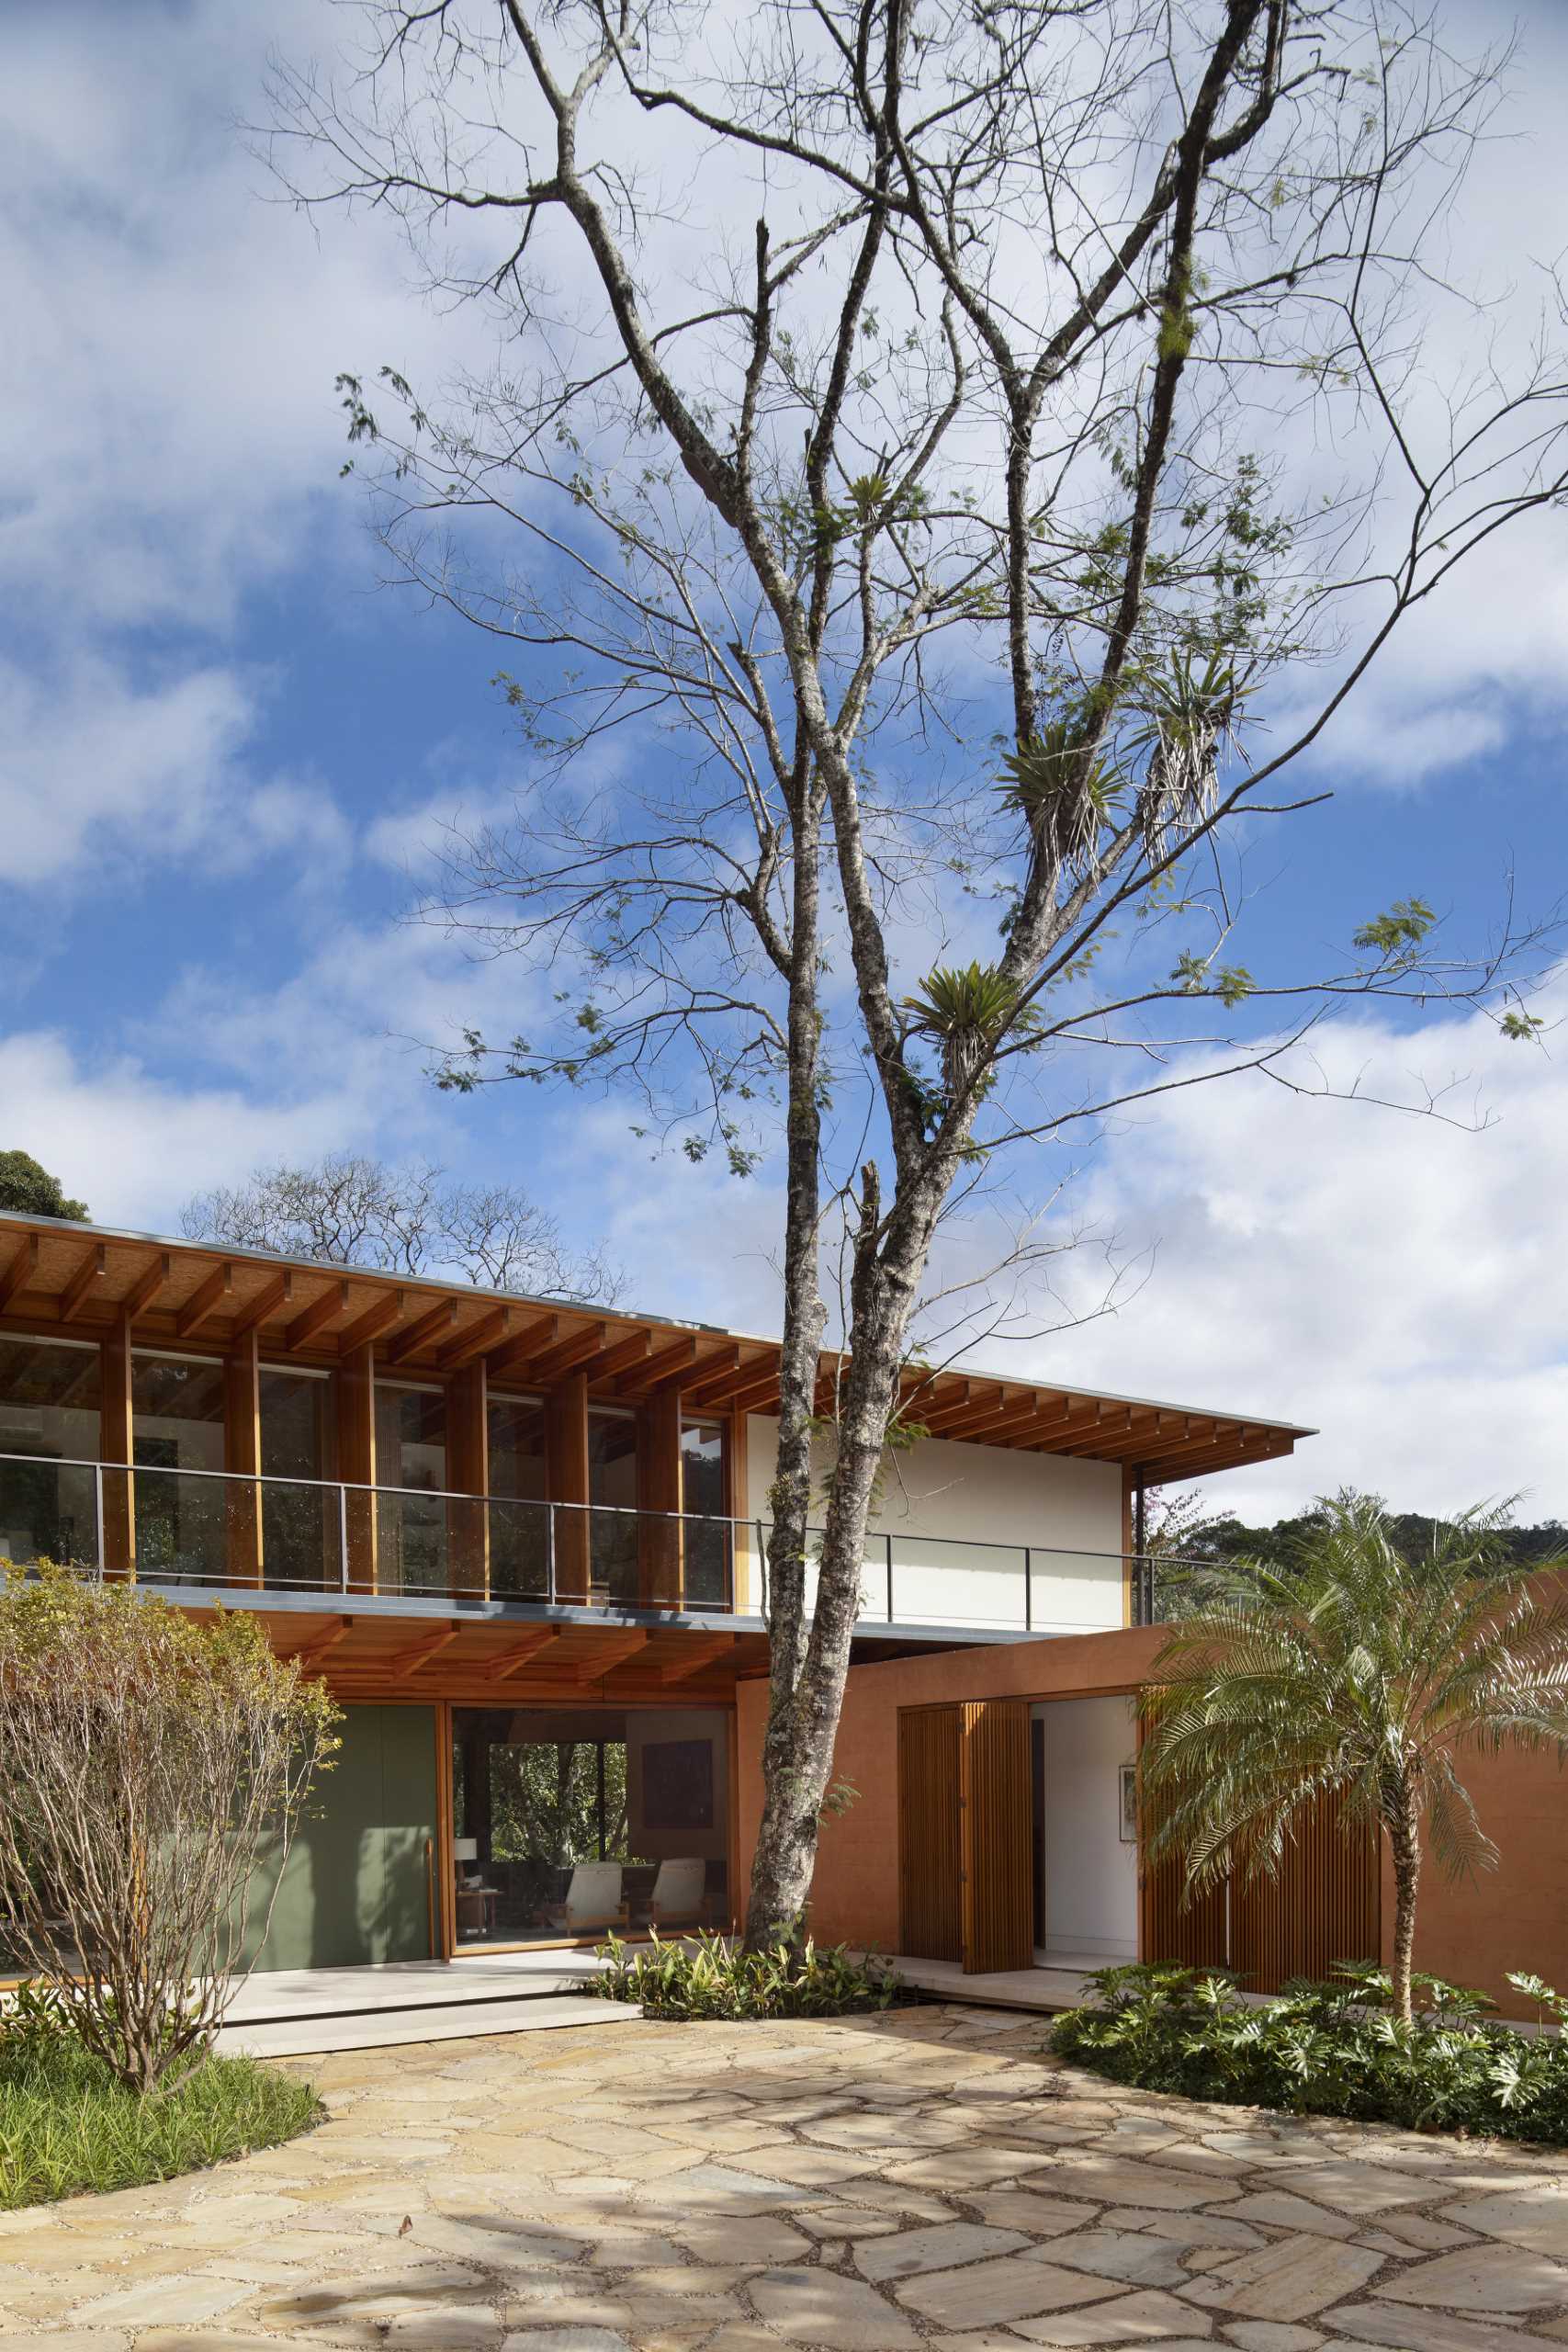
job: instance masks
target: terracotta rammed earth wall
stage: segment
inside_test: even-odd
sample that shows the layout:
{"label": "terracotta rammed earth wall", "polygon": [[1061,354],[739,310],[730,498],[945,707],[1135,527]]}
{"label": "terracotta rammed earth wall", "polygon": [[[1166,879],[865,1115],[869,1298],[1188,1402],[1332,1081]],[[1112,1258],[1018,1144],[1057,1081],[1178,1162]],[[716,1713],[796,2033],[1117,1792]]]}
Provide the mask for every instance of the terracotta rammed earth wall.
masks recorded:
{"label": "terracotta rammed earth wall", "polygon": [[[997,1696],[1077,1697],[1135,1690],[1160,1646],[1161,1630],[1143,1628],[976,1648],[857,1668],[851,1674],[836,1757],[836,1772],[860,1793],[850,1809],[824,1822],[812,1919],[819,1937],[897,1951],[898,1935],[897,1781],[897,1722],[900,1708]],[[1503,1981],[1506,1969],[1531,1971],[1568,1991],[1568,1776],[1552,1757],[1516,1752],[1468,1758],[1463,1770],[1483,1826],[1501,1851],[1500,1868],[1456,1887],[1429,1857],[1422,1886],[1417,1938],[1418,1966],[1489,1993],[1506,2016],[1534,2013]],[[765,1681],[739,1685],[739,1890],[746,1888],[761,1800],[760,1749],[766,1708]],[[1391,1948],[1392,1882],[1385,1860],[1382,1913],[1385,1962]]]}

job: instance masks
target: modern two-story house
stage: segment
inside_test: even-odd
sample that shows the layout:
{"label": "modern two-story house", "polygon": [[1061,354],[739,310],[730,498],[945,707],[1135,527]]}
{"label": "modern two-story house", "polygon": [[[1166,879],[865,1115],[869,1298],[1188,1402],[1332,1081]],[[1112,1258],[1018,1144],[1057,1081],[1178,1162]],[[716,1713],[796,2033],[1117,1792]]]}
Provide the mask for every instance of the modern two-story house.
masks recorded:
{"label": "modern two-story house", "polygon": [[[275,1968],[440,1957],[585,1939],[643,1918],[731,1920],[756,1813],[756,1751],[767,1669],[766,1512],[776,1432],[777,1343],[707,1326],[31,1217],[0,1215],[0,1561],[71,1560],[161,1592],[185,1608],[257,1611],[276,1650],[322,1676],[346,1712],[343,1756],[288,1864],[262,1964]],[[907,1950],[947,1950],[977,1967],[1037,1956],[1130,1956],[1141,1935],[1130,1778],[1134,1742],[1125,1697],[1088,1690],[1067,1661],[1148,1614],[1139,1537],[1147,1489],[1288,1453],[1306,1432],[1294,1425],[964,1370],[911,1375],[912,1410],[931,1434],[898,1460],[867,1555],[854,1688],[910,1689],[894,1746],[873,1750],[857,1838],[882,1841],[876,1935]],[[1035,1687],[1054,1679],[1085,1703],[1051,1717]],[[975,1792],[960,1829],[960,1780],[974,1768]]]}

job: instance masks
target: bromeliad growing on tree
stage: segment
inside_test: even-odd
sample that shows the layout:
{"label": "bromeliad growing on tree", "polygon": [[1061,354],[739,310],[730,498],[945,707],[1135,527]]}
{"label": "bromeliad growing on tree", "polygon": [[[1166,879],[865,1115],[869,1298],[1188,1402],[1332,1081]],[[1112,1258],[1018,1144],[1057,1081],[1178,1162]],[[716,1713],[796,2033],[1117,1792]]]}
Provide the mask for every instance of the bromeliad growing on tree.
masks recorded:
{"label": "bromeliad growing on tree", "polygon": [[[391,571],[497,639],[532,763],[514,821],[451,838],[429,912],[537,976],[538,1023],[507,1043],[470,1030],[442,1081],[626,1086],[640,1128],[746,1170],[783,1131],[782,1359],[769,1576],[772,1686],[749,1931],[757,1939],[806,1905],[860,1594],[867,1521],[896,1417],[938,1226],[1005,1150],[1057,1148],[1177,1080],[1172,1057],[1200,1046],[1204,1077],[1262,1069],[1308,1089],[1292,1049],[1337,1001],[1482,1006],[1506,1035],[1533,1035],[1517,1001],[1536,941],[1515,933],[1475,958],[1435,933],[1295,965],[1274,936],[1239,961],[1241,831],[1266,836],[1327,795],[1286,776],[1398,629],[1478,548],[1568,487],[1568,388],[1558,291],[1511,378],[1489,344],[1468,377],[1444,371],[1472,316],[1423,250],[1497,96],[1495,61],[1462,63],[1419,8],[1391,0],[1078,0],[1071,9],[852,0],[735,9],[660,0],[452,0],[428,10],[368,0],[364,53],[344,71],[279,69],[268,156],[301,204],[361,203],[401,217],[434,290],[493,320],[497,362],[436,400],[391,369],[342,379],[353,454]],[[806,1590],[827,1255],[846,1233],[845,1351],[813,1611]],[[1272,731],[1250,763],[1235,739],[1266,697]],[[1328,495],[1311,452],[1334,447]]]}

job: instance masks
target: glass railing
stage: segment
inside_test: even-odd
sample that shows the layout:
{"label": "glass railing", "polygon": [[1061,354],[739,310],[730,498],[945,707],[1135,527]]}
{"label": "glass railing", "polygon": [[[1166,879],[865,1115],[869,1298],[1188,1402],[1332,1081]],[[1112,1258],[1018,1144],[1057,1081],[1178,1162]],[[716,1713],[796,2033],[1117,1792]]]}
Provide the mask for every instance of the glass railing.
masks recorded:
{"label": "glass railing", "polygon": [[[0,1566],[50,1559],[163,1585],[395,1597],[529,1608],[605,1608],[627,1611],[769,1614],[770,1526],[761,1521],[197,1470],[40,1458],[0,1453]],[[860,1623],[1044,1634],[1104,1629],[1123,1623],[1125,1590],[1135,1623],[1148,1619],[1153,1564],[1111,1553],[927,1537],[902,1527],[877,1531],[869,1540],[858,1609]],[[814,1609],[822,1532],[809,1531],[805,1566],[807,1605]]]}

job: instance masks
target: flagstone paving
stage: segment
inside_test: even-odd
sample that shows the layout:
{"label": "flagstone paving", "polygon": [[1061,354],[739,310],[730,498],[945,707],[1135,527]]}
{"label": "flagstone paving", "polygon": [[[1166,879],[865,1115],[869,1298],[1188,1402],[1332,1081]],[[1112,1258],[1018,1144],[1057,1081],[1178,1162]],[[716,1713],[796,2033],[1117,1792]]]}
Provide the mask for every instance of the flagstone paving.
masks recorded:
{"label": "flagstone paving", "polygon": [[934,2007],[834,2024],[684,2028],[612,2018],[595,2029],[368,2051],[309,2062],[332,2119],[303,2141],[169,2184],[0,2217],[0,2346],[106,2352],[1025,2352],[1028,2346],[1189,2352],[1551,2352],[1568,2344],[1568,2157],[1211,2108],[1120,2090],[1054,2063],[1039,2019]]}

